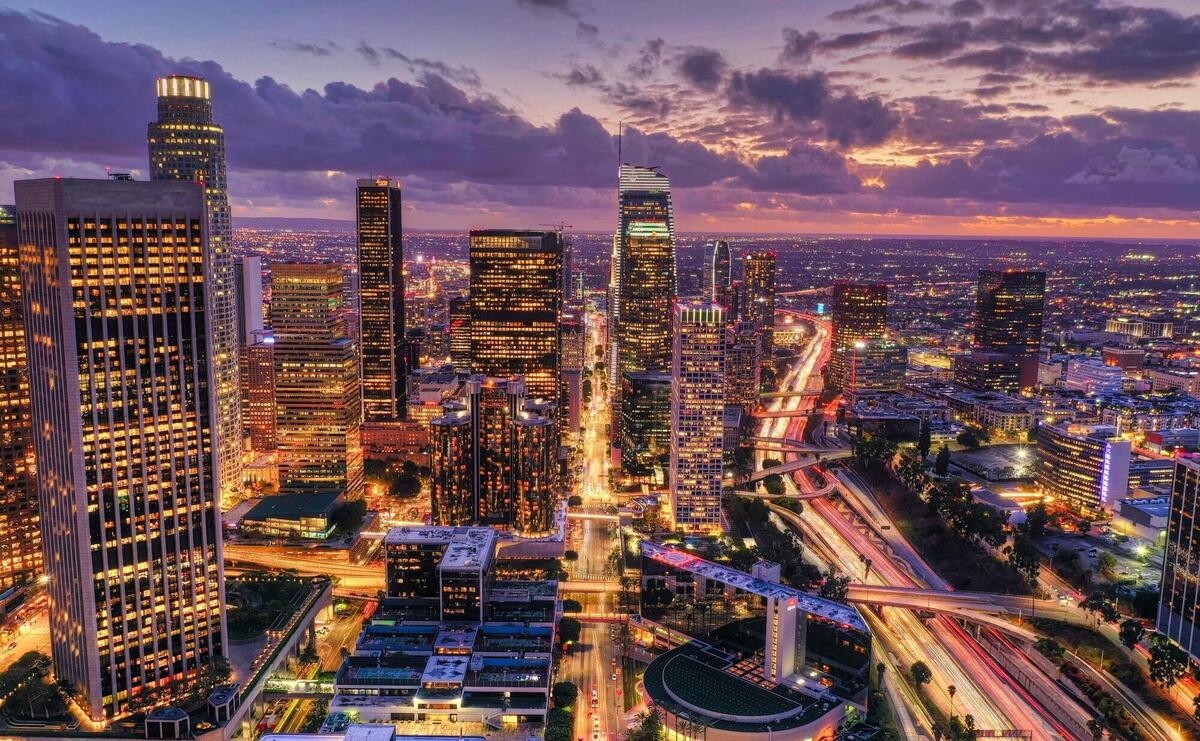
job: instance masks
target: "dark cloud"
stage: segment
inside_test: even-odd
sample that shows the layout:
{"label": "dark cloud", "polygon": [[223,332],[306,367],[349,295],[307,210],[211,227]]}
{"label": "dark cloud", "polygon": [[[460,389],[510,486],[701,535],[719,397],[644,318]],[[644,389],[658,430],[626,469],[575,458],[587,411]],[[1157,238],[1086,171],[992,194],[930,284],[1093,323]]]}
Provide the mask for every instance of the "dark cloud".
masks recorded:
{"label": "dark cloud", "polygon": [[731,77],[727,92],[731,105],[762,110],[779,119],[785,119],[797,123],[820,123],[827,138],[843,146],[877,144],[885,140],[897,124],[896,116],[877,97],[861,98],[849,93],[837,97],[831,90],[826,76],[820,73],[794,74],[762,67],[758,72],[735,72]]}
{"label": "dark cloud", "polygon": [[384,61],[389,60],[398,61],[416,74],[432,73],[461,84],[477,88],[482,84],[478,74],[474,69],[463,66],[451,66],[441,61],[420,57],[412,57],[390,47],[375,47],[361,41],[353,50],[372,66],[379,66]]}
{"label": "dark cloud", "polygon": [[991,98],[1006,95],[1012,90],[1008,85],[993,85],[991,86],[983,86],[975,88],[974,93],[977,96],[983,98]]}
{"label": "dark cloud", "polygon": [[645,42],[637,53],[636,57],[628,66],[628,74],[634,78],[645,78],[653,74],[657,69],[661,61],[665,47],[665,41],[661,38],[654,38]]}
{"label": "dark cloud", "polygon": [[535,12],[564,15],[573,18],[577,18],[581,15],[571,0],[517,0],[517,5],[531,10]]}
{"label": "dark cloud", "polygon": [[879,13],[887,13],[901,15],[933,10],[934,5],[924,0],[868,0],[850,8],[833,12],[828,17],[834,21],[855,20]]}
{"label": "dark cloud", "polygon": [[821,38],[816,31],[801,32],[794,28],[784,27],[782,31],[784,46],[779,57],[780,63],[805,64],[811,62],[813,52]]}
{"label": "dark cloud", "polygon": [[603,73],[593,65],[587,64],[574,66],[566,73],[555,74],[551,76],[560,80],[569,86],[576,87],[584,87],[603,88],[605,80]]}
{"label": "dark cloud", "polygon": [[967,43],[972,26],[967,20],[948,23],[937,23],[928,25],[916,31],[914,40],[896,47],[892,52],[897,56],[908,59],[938,59],[963,48]]}
{"label": "dark cloud", "polygon": [[857,177],[848,171],[845,159],[837,153],[804,145],[795,145],[784,156],[768,156],[760,158],[755,164],[754,170],[741,178],[739,182],[751,190],[805,194],[846,193],[861,190],[861,185]]}
{"label": "dark cloud", "polygon": [[949,10],[951,14],[957,17],[968,17],[980,15],[984,12],[984,4],[978,0],[958,0],[950,5]]}
{"label": "dark cloud", "polygon": [[353,50],[362,57],[364,61],[373,66],[378,66],[382,59],[382,52],[364,42],[360,42]]}
{"label": "dark cloud", "polygon": [[721,83],[726,69],[728,65],[722,54],[717,50],[701,47],[688,47],[682,51],[677,60],[679,74],[682,78],[695,87],[706,91],[714,91]]}
{"label": "dark cloud", "polygon": [[328,57],[335,51],[339,50],[338,46],[331,42],[302,42],[291,39],[285,39],[285,40],[269,42],[269,46],[278,49],[318,57]]}

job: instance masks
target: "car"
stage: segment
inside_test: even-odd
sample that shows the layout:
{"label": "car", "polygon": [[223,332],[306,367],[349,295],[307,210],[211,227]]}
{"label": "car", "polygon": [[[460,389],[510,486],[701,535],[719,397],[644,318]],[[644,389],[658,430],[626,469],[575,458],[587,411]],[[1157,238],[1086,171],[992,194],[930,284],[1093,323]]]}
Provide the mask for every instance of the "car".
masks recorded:
{"label": "car", "polygon": [[611,681],[616,681],[617,677],[616,673],[613,673],[610,678]]}

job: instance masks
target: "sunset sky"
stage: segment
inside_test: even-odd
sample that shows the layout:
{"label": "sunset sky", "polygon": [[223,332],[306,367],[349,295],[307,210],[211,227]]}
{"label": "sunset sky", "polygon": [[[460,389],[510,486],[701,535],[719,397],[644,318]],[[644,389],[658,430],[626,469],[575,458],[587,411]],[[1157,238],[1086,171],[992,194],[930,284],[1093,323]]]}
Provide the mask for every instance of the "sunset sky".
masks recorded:
{"label": "sunset sky", "polygon": [[154,78],[172,72],[203,75],[213,83],[216,118],[226,129],[234,216],[352,217],[354,179],[382,173],[403,179],[409,228],[521,226],[563,220],[580,229],[612,229],[614,222],[618,121],[624,121],[623,160],[662,167],[674,185],[678,227],[683,231],[1200,238],[1200,4],[1193,0],[1138,3],[1073,0],[660,1],[542,0],[144,3],[51,1],[0,9],[0,202],[12,200],[12,180],[53,175],[102,177],[105,166],[146,177],[146,124],[155,117]]}

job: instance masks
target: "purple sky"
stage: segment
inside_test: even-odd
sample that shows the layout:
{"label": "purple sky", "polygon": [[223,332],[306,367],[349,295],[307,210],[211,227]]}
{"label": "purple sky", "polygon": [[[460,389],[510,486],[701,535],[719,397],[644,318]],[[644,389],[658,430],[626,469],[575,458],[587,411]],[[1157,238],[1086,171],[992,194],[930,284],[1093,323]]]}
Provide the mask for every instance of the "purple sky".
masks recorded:
{"label": "purple sky", "polygon": [[351,217],[354,179],[382,173],[403,179],[411,227],[519,226],[562,220],[584,229],[613,227],[617,121],[625,121],[624,160],[661,166],[674,182],[680,230],[1100,236],[1200,238],[1200,7],[1192,0],[1139,3],[1063,0],[667,1],[491,0],[480,2],[210,2],[205,4],[54,1],[0,11],[0,201],[10,200],[13,179],[51,175],[101,175],[106,165],[145,176],[145,124],[154,117],[153,79],[171,72],[202,74],[213,82],[217,120],[226,128],[235,216]]}

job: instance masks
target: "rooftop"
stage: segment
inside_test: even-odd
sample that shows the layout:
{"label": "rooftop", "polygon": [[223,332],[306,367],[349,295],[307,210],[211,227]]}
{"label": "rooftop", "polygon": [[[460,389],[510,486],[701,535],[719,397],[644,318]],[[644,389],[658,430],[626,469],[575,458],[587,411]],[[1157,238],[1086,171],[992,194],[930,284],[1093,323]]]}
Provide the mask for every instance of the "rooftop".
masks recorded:
{"label": "rooftop", "polygon": [[397,735],[394,726],[378,724],[358,724],[349,726],[344,733],[320,734],[267,734],[261,737],[261,741],[484,741],[483,737],[473,736]]}
{"label": "rooftop", "polygon": [[295,520],[326,515],[333,509],[341,495],[340,491],[333,490],[313,493],[282,494],[263,497],[261,501],[245,514],[244,519],[255,521],[274,519]]}

